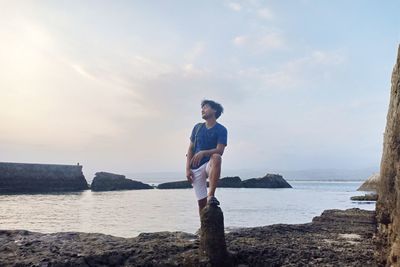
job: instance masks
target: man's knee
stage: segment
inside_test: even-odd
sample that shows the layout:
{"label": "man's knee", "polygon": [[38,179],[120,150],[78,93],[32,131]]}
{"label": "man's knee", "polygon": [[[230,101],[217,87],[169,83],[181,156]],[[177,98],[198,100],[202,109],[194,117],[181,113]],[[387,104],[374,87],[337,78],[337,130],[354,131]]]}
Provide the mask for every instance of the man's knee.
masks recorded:
{"label": "man's knee", "polygon": [[215,165],[220,165],[222,161],[222,158],[220,154],[212,154],[211,159],[212,163]]}

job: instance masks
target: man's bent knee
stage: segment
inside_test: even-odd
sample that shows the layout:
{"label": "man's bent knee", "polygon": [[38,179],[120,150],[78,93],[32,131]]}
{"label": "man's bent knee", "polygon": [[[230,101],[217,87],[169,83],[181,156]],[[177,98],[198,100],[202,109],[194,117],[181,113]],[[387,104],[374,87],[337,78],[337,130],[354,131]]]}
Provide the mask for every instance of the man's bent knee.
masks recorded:
{"label": "man's bent knee", "polygon": [[215,164],[219,164],[217,165],[221,164],[222,160],[222,158],[220,154],[212,154],[211,159],[212,163]]}

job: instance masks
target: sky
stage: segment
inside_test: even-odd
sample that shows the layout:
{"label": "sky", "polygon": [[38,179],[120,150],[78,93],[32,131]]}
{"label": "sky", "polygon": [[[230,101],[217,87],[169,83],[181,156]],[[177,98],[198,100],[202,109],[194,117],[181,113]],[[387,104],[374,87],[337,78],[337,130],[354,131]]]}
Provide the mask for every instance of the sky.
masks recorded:
{"label": "sky", "polygon": [[202,121],[200,104],[203,99],[212,99],[222,104],[226,110],[218,121],[228,129],[228,145],[223,156],[223,170],[282,170],[379,168],[390,93],[390,78],[400,40],[400,1],[314,1],[310,0],[288,1],[150,1],[10,1],[0,0],[0,161],[7,162],[66,164],[81,164],[88,180],[98,171],[108,171],[122,174],[140,172],[184,172],[189,137],[194,124]]}

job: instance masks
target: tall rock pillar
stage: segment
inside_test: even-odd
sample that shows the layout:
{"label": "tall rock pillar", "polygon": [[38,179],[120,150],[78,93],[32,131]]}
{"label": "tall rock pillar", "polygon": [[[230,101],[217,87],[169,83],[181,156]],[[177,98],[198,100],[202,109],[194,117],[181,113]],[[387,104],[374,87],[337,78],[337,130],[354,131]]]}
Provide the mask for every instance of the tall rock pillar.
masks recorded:
{"label": "tall rock pillar", "polygon": [[383,156],[382,154],[380,173],[381,180],[378,186],[378,192],[379,198],[376,205],[377,221],[378,225],[377,244],[377,258],[380,264],[384,266],[400,266],[400,47],[399,45],[398,55],[396,63],[393,70],[391,82],[391,93],[386,127],[384,137]]}
{"label": "tall rock pillar", "polygon": [[226,246],[224,231],[224,223],[223,214],[221,208],[215,205],[207,205],[201,212],[201,224],[200,247],[200,253],[208,257],[211,264],[211,266],[231,266],[230,259]]}

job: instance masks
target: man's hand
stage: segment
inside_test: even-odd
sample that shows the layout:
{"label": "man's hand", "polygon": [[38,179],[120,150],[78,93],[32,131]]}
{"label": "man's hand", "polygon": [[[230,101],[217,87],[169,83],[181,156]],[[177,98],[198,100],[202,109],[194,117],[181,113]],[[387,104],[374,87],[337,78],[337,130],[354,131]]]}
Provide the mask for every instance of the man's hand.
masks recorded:
{"label": "man's hand", "polygon": [[199,151],[199,152],[195,154],[191,160],[191,166],[196,167],[198,167],[201,161],[204,156],[204,152],[203,151]]}
{"label": "man's hand", "polygon": [[186,170],[186,174],[187,180],[191,183],[193,183],[193,172],[189,169]]}

